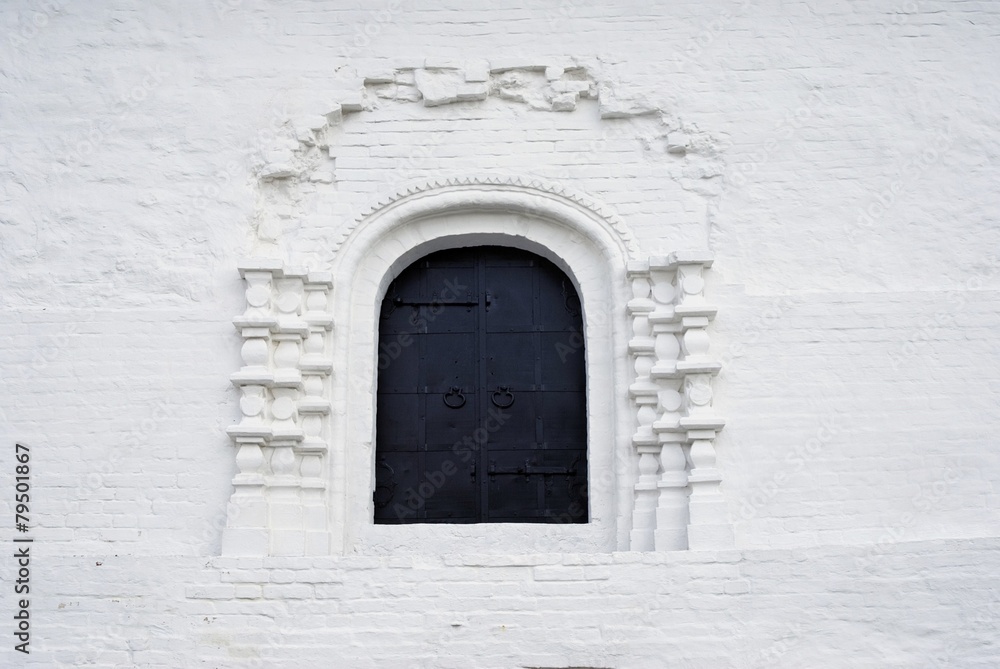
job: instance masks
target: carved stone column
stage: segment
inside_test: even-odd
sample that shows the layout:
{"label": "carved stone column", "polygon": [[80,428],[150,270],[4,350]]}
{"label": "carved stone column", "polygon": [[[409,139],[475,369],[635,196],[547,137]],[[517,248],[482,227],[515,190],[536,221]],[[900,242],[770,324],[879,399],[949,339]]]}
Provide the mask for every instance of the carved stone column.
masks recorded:
{"label": "carved stone column", "polygon": [[241,351],[244,364],[240,371],[231,376],[232,383],[241,391],[240,409],[242,416],[241,423],[226,430],[238,449],[236,459],[238,471],[233,480],[234,492],[227,507],[227,525],[222,537],[222,553],[228,555],[265,555],[268,548],[268,534],[267,503],[265,495],[265,462],[263,449],[271,443],[272,431],[268,418],[269,390],[274,380],[271,370],[270,347],[271,329],[278,324],[272,313],[272,287],[277,266],[264,261],[243,266],[239,269],[246,283],[246,311],[233,320],[244,341]]}
{"label": "carved stone column", "polygon": [[688,479],[691,487],[689,536],[689,546],[694,549],[721,549],[734,547],[733,533],[724,498],[721,493],[721,472],[717,467],[714,441],[716,434],[726,422],[714,413],[712,407],[712,378],[721,370],[721,364],[710,356],[710,339],[706,328],[717,311],[704,300],[703,269],[710,264],[705,262],[680,262],[677,271],[678,303],[676,308],[683,332],[682,358],[677,365],[684,372],[683,401],[684,415],[679,422],[690,445],[691,468]]}
{"label": "carved stone column", "polygon": [[305,303],[302,274],[286,270],[278,284],[277,310],[279,319],[272,338],[275,345],[273,353],[274,373],[271,412],[273,422],[270,461],[272,475],[268,478],[269,502],[270,554],[275,555],[305,555],[305,542],[301,494],[300,459],[294,449],[304,440],[304,432],[299,423],[298,404],[304,386],[299,366],[303,340],[309,333],[308,325],[299,315]]}
{"label": "carved stone column", "polygon": [[240,267],[246,284],[247,310],[233,321],[244,337],[244,367],[231,378],[241,392],[242,422],[227,431],[238,448],[238,469],[222,544],[224,555],[328,555],[331,548],[324,470],[329,438],[332,315],[329,310],[330,276],[324,273],[307,273],[283,268],[278,260],[249,260]]}
{"label": "carved stone column", "polygon": [[657,479],[659,464],[659,443],[652,426],[657,416],[658,386],[650,379],[650,371],[654,363],[655,342],[649,321],[649,314],[656,308],[651,296],[651,286],[647,267],[640,262],[629,267],[633,296],[627,307],[632,320],[633,335],[629,343],[629,349],[633,358],[636,378],[628,390],[636,410],[637,426],[631,442],[639,455],[638,466],[639,475],[635,487],[635,498],[630,536],[630,549],[640,551],[654,550],[655,516],[658,496]]}
{"label": "carved stone column", "polygon": [[716,311],[704,302],[702,271],[712,263],[708,257],[671,255],[632,263],[628,267],[634,295],[628,306],[634,335],[629,344],[637,377],[629,392],[636,408],[637,428],[632,440],[639,455],[639,475],[635,490],[631,543],[632,550],[675,550],[724,547],[732,545],[732,533],[719,487],[721,476],[716,468],[713,438],[725,423],[711,412],[711,379],[721,366],[709,357],[707,326]]}
{"label": "carved stone column", "polygon": [[299,362],[305,395],[298,403],[298,412],[302,418],[303,440],[295,449],[300,456],[301,492],[306,555],[326,555],[330,551],[329,516],[327,509],[326,487],[323,470],[330,465],[328,458],[328,442],[330,406],[329,378],[333,368],[330,356],[333,320],[329,310],[329,300],[332,281],[328,273],[310,273],[304,286],[306,297],[306,309],[303,318],[310,330],[304,345],[304,353]]}
{"label": "carved stone column", "polygon": [[656,342],[656,363],[650,372],[658,387],[658,418],[653,426],[660,448],[661,473],[658,482],[658,501],[656,513],[655,549],[659,551],[683,550],[688,547],[687,536],[688,509],[687,466],[681,439],[672,429],[679,418],[680,396],[678,389],[680,384],[676,367],[680,349],[677,337],[678,330],[675,311],[676,292],[674,287],[675,267],[669,259],[650,258],[649,265],[656,308],[650,317]]}

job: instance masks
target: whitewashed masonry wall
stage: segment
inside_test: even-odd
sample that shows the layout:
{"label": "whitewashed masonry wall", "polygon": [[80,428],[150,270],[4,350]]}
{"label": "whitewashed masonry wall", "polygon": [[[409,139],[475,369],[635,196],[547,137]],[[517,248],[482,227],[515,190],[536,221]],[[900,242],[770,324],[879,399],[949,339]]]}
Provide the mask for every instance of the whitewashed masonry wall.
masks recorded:
{"label": "whitewashed masonry wall", "polygon": [[[0,150],[0,364],[0,437],[33,448],[32,655],[0,645],[0,666],[184,667],[421,666],[658,668],[668,661],[691,667],[984,667],[998,664],[994,639],[1000,612],[998,349],[1000,206],[993,147],[999,142],[995,3],[591,3],[542,4],[269,2],[11,2],[0,3],[4,143]],[[613,440],[631,460],[614,464],[610,530],[578,552],[523,547],[511,554],[474,536],[486,554],[447,552],[411,537],[397,545],[359,533],[347,479],[335,477],[350,392],[371,388],[336,385],[354,316],[342,314],[335,261],[359,225],[409,188],[473,174],[556,184],[571,202],[583,192],[603,218],[628,222],[618,273],[617,377],[601,378],[619,394]],[[677,317],[676,307],[700,293],[717,311],[707,328],[718,369],[665,367],[698,355],[704,314]],[[667,257],[702,261],[703,289],[681,294]],[[716,520],[724,506],[735,549],[698,550],[729,535]],[[231,315],[252,311],[250,297],[263,312],[234,332]],[[229,377],[242,366],[261,367],[234,387]],[[0,488],[11,489],[10,459],[0,470]],[[304,317],[325,309],[333,329]],[[715,461],[698,443],[712,430]],[[249,423],[240,444],[226,432]],[[688,518],[677,503],[690,488]]]}

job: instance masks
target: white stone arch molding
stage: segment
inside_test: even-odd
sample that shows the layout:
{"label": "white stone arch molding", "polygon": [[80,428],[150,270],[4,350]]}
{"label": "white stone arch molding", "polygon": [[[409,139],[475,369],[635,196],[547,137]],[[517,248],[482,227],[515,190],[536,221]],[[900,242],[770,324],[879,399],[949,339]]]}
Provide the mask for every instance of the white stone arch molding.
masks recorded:
{"label": "white stone arch molding", "polygon": [[[626,225],[599,203],[542,182],[511,177],[447,179],[413,187],[383,203],[349,230],[336,249],[330,272],[304,271],[268,257],[241,261],[247,307],[233,321],[242,337],[243,367],[230,378],[240,391],[241,422],[227,430],[236,448],[237,471],[221,548],[226,555],[323,555],[347,552],[599,552],[622,550],[726,549],[734,544],[713,439],[726,422],[714,412],[712,381],[722,366],[710,352],[709,327],[717,309],[706,301],[704,274],[713,262],[705,250],[638,259]],[[379,308],[389,283],[401,270],[423,255],[446,248],[488,244],[509,245],[552,259],[574,281],[582,302],[587,366],[590,521],[587,525],[374,525],[371,494],[374,477],[375,402]]]}
{"label": "white stone arch molding", "polygon": [[[628,339],[626,311],[628,263],[632,254],[631,238],[623,223],[598,208],[537,181],[493,178],[427,184],[391,201],[364,218],[344,239],[333,262],[333,310],[336,320],[333,353],[331,436],[329,465],[333,551],[390,553],[397,549],[421,547],[431,551],[491,552],[548,551],[600,552],[627,549],[632,501],[631,469],[635,466],[630,443]],[[379,307],[391,280],[410,263],[438,249],[487,244],[505,245],[535,252],[553,261],[574,281],[582,301],[588,374],[588,440],[591,522],[585,525],[374,525],[371,492],[374,479],[375,407]]]}

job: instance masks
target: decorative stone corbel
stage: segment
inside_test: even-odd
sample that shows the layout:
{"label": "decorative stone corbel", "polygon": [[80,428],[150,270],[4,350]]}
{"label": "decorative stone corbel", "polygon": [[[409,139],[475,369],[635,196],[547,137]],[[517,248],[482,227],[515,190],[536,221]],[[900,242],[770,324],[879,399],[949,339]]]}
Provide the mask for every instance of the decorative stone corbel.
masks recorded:
{"label": "decorative stone corbel", "polygon": [[631,542],[632,550],[671,550],[720,548],[732,546],[732,532],[720,491],[721,476],[715,462],[714,437],[725,421],[711,413],[711,379],[722,366],[710,358],[707,325],[717,310],[704,302],[702,273],[712,262],[708,256],[684,256],[674,255],[630,263],[629,272],[634,296],[628,306],[634,338],[629,342],[637,377],[629,391],[636,408],[637,429],[632,441],[639,455],[639,477],[636,485]]}

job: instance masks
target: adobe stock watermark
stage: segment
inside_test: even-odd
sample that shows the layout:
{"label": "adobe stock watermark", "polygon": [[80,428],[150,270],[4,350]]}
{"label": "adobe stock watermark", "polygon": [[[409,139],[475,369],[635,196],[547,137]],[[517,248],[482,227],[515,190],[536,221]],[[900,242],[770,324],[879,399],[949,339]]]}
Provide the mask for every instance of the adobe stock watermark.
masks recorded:
{"label": "adobe stock watermark", "polygon": [[763,333],[773,331],[786,312],[798,303],[791,298],[784,295],[771,302],[754,314],[753,318],[740,328],[733,341],[719,359],[724,369],[734,360],[745,355],[748,346],[752,346],[759,341]]}
{"label": "adobe stock watermark", "polygon": [[406,157],[400,159],[394,167],[383,174],[382,181],[387,184],[396,185],[417,179],[427,171],[427,167],[431,160],[438,157],[436,153],[439,147],[434,145],[423,145],[412,148]]}
{"label": "adobe stock watermark", "polygon": [[[420,311],[414,309],[408,321],[415,328],[424,328],[444,312],[446,306],[469,298],[469,287],[460,283],[457,277],[451,280],[445,280],[444,285],[439,294],[422,307]],[[387,342],[379,338],[378,361],[378,370],[385,370],[402,355],[403,351],[413,345],[415,340],[411,332],[401,332]],[[393,311],[398,308],[413,307],[400,301],[398,305],[392,301],[397,298],[386,297],[393,305]]]}
{"label": "adobe stock watermark", "polygon": [[749,183],[749,179],[765,164],[770,161],[783,142],[792,139],[820,109],[831,106],[825,95],[820,90],[811,90],[796,108],[786,110],[784,116],[761,146],[750,153],[747,160],[727,168],[723,175],[724,181],[740,188]]}
{"label": "adobe stock watermark", "polygon": [[[984,655],[992,655],[991,650],[997,630],[1000,625],[1000,601],[986,601],[984,607],[981,603],[973,614],[972,609],[976,604],[966,599],[959,610],[960,624],[952,627],[946,644],[928,667],[951,669],[958,666],[974,666],[971,657],[976,651]],[[983,588],[977,591],[982,598],[999,596],[995,590]]]}
{"label": "adobe stock watermark", "polygon": [[286,108],[276,106],[271,109],[268,121],[255,134],[244,143],[238,152],[242,159],[232,159],[210,174],[208,178],[200,181],[194,197],[187,200],[182,216],[183,220],[188,223],[194,222],[212,207],[226,191],[236,185],[240,177],[247,178],[251,172],[250,165],[255,160],[263,162],[263,157],[271,147],[277,146],[288,122],[289,112]]}
{"label": "adobe stock watermark", "polygon": [[31,360],[26,364],[17,366],[19,378],[24,380],[46,370],[48,366],[56,361],[69,345],[71,338],[79,333],[81,324],[94,322],[94,316],[92,312],[87,312],[77,320],[65,323],[59,333],[46,335],[38,340],[33,350]]}
{"label": "adobe stock watermark", "polygon": [[18,25],[7,34],[8,41],[13,47],[23,48],[49,26],[52,19],[63,11],[68,3],[60,2],[43,1],[34,3],[34,11],[20,21]]}
{"label": "adobe stock watermark", "polygon": [[736,18],[744,13],[753,3],[749,0],[743,0],[734,10],[724,9],[717,17],[710,21],[701,28],[696,35],[689,40],[687,45],[682,51],[674,52],[673,60],[678,70],[682,70],[687,66],[701,60],[705,50],[713,44],[732,22]]}
{"label": "adobe stock watermark", "polygon": [[979,264],[977,274],[967,279],[958,291],[948,294],[948,309],[937,312],[933,317],[926,318],[915,331],[902,343],[897,351],[887,353],[892,370],[897,370],[904,364],[919,354],[923,348],[940,336],[945,328],[954,327],[956,317],[968,307],[969,302],[968,293],[982,289],[986,280],[1000,271],[1000,255],[991,255],[984,262]]}
{"label": "adobe stock watermark", "polygon": [[893,8],[889,14],[889,19],[881,28],[881,38],[888,39],[894,36],[899,29],[909,24],[912,16],[920,11],[920,3],[915,0],[906,0]]}
{"label": "adobe stock watermark", "polygon": [[906,540],[909,532],[917,520],[920,514],[925,514],[934,510],[942,500],[950,494],[952,488],[961,478],[957,470],[947,466],[941,474],[942,476],[927,486],[923,487],[919,493],[909,500],[914,510],[904,512],[898,516],[895,523],[883,527],[883,532],[867,552],[865,556],[856,559],[857,566],[864,568],[870,567],[879,559],[900,543]]}
{"label": "adobe stock watermark", "polygon": [[[389,0],[382,8],[369,10],[362,19],[351,25],[352,34],[347,39],[347,43],[340,45],[338,52],[344,60],[352,60],[366,55],[372,49],[372,40],[382,34],[386,26],[395,22],[403,8],[403,0]],[[223,21],[232,19],[237,16],[249,23],[256,34],[273,36],[279,34],[281,27],[267,3],[256,0],[213,0],[212,5],[217,20]],[[332,71],[333,77],[343,76],[338,68]],[[305,8],[306,3],[294,3]]]}
{"label": "adobe stock watermark", "polygon": [[411,487],[402,491],[403,502],[394,502],[392,510],[398,520],[415,515],[443,488],[452,477],[464,472],[455,461],[467,465],[486,444],[490,435],[498,431],[510,418],[510,414],[504,413],[503,409],[490,407],[483,425],[453,444],[451,451],[454,458],[448,458],[437,468],[429,472],[425,471],[416,487]]}
{"label": "adobe stock watermark", "polygon": [[749,666],[753,669],[760,667],[774,667],[789,651],[796,644],[802,639],[803,627],[801,623],[796,622],[789,625],[785,634],[771,643],[768,647],[759,652]]}
{"label": "adobe stock watermark", "polygon": [[557,512],[547,508],[544,513],[545,517],[551,522],[562,524],[575,524],[588,517],[588,503],[589,493],[587,485],[582,485],[582,501],[574,499],[567,507],[565,511]]}
{"label": "adobe stock watermark", "polygon": [[572,0],[559,0],[557,7],[546,9],[545,17],[548,24],[549,28],[555,32],[561,32],[565,30],[563,22],[574,17],[577,13],[578,7],[577,3]]}
{"label": "adobe stock watermark", "polygon": [[85,499],[90,492],[105,487],[105,477],[115,473],[116,468],[126,453],[132,454],[148,444],[149,440],[156,434],[164,421],[174,417],[176,409],[176,403],[172,401],[161,401],[154,405],[150,416],[133,425],[131,429],[126,433],[124,441],[116,447],[111,449],[108,456],[102,459],[100,464],[95,470],[88,473],[79,484],[75,493],[75,499]]}
{"label": "adobe stock watermark", "polygon": [[757,516],[761,508],[770,502],[790,480],[795,475],[805,469],[807,461],[819,455],[842,431],[841,420],[843,415],[839,410],[820,417],[820,425],[813,436],[786,453],[783,461],[785,465],[774,473],[765,481],[757,485],[755,490],[742,500],[739,515],[744,520],[751,520]]}
{"label": "adobe stock watermark", "polygon": [[84,137],[73,145],[72,149],[61,162],[55,163],[54,168],[55,173],[69,174],[73,167],[83,163],[101,146],[107,143],[109,138],[119,133],[121,128],[132,116],[149,95],[167,79],[170,73],[159,65],[146,68],[142,82],[114,100],[113,107],[119,110],[113,117],[104,119],[96,123],[92,122]]}
{"label": "adobe stock watermark", "polygon": [[[405,155],[398,156],[390,168],[379,171],[378,181],[380,192],[385,196],[393,197],[400,193],[406,193],[406,184],[418,182],[420,177],[433,171],[439,147],[434,145],[421,145],[409,148]],[[319,197],[308,198],[302,208],[303,215],[331,215],[334,211],[330,206],[329,195],[321,188]],[[258,223],[258,234],[262,239],[277,240],[281,234],[279,224],[265,219]],[[353,202],[342,215],[345,220],[352,221],[356,220],[369,211],[368,204]],[[320,170],[329,170],[331,184],[336,182],[336,166],[338,158],[336,147],[330,147],[329,160]],[[322,261],[317,253],[304,253],[302,257],[307,267],[315,269],[329,265],[329,261]],[[309,161],[309,149],[300,145],[293,153],[293,160]],[[278,137],[276,132],[270,132],[271,138],[270,146],[278,146]],[[294,210],[299,204],[286,201]],[[283,192],[281,197],[286,197],[287,193]]]}
{"label": "adobe stock watermark", "polygon": [[854,242],[859,234],[872,232],[904,194],[915,187],[921,177],[931,166],[936,164],[951,150],[954,140],[951,129],[946,128],[936,134],[929,145],[922,149],[917,157],[906,161],[897,170],[898,176],[873,196],[874,200],[865,205],[857,212],[853,225],[848,228],[848,239]]}
{"label": "adobe stock watermark", "polygon": [[348,60],[355,59],[371,49],[373,39],[378,37],[388,25],[394,23],[403,8],[403,0],[389,0],[383,9],[368,11],[365,23],[353,23],[352,28],[353,33],[349,44],[340,46],[338,52],[341,57]]}

